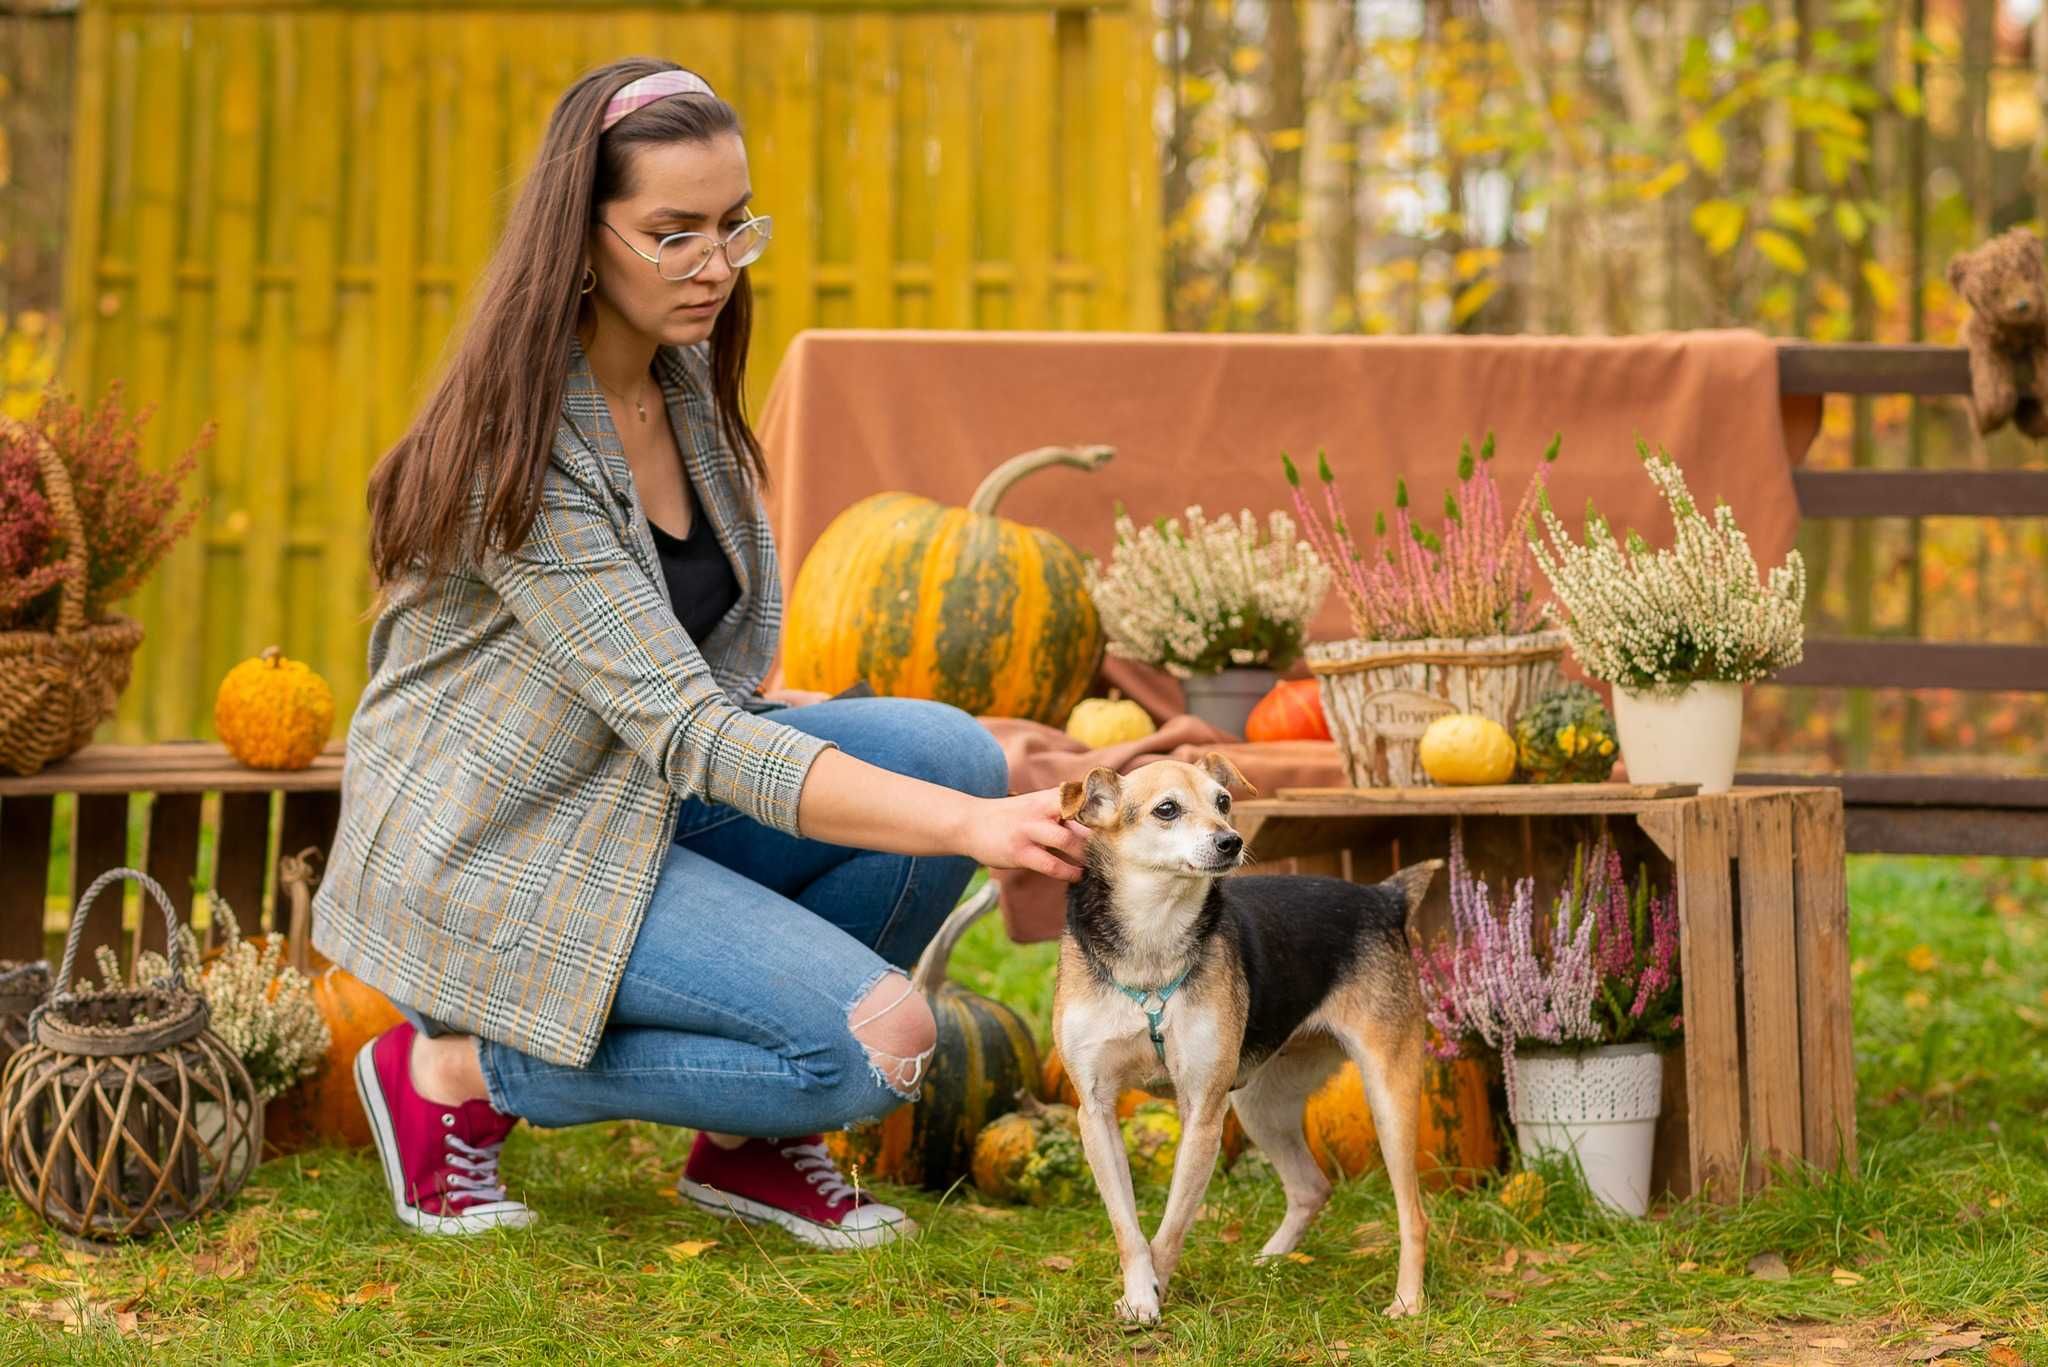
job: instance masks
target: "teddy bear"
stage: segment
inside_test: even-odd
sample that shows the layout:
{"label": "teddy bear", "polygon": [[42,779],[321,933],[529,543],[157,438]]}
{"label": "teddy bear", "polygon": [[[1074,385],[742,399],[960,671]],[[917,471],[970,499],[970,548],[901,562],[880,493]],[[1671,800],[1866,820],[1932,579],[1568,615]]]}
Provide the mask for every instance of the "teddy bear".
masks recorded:
{"label": "teddy bear", "polygon": [[2027,228],[2014,228],[1958,255],[1949,264],[1947,278],[1972,310],[1960,329],[1960,341],[1969,351],[1972,409],[1978,433],[1986,435],[2010,420],[2031,438],[2048,437],[2048,269],[2044,269],[2041,240]]}

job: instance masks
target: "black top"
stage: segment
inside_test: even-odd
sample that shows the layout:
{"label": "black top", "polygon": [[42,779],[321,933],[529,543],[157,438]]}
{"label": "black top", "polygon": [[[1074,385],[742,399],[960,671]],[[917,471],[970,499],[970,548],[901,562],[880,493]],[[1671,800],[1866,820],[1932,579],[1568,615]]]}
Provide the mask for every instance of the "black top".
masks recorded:
{"label": "black top", "polygon": [[676,616],[694,643],[700,645],[739,599],[739,583],[701,508],[697,509],[686,538],[675,537],[650,520],[649,525]]}

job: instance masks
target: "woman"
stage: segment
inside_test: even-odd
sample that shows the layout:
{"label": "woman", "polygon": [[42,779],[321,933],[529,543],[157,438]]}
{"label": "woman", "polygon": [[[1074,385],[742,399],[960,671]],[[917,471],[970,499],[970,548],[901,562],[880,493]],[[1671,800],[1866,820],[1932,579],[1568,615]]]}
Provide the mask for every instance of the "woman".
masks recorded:
{"label": "woman", "polygon": [[563,96],[479,294],[480,304],[444,378],[370,480],[371,551],[378,588],[366,690],[349,730],[341,831],[316,903],[317,948],[398,1002],[407,1020],[364,1047],[355,1070],[400,1221],[431,1234],[464,1234],[533,1220],[499,1176],[500,1146],[520,1117],[547,1127],[634,1117],[700,1130],[679,1186],[689,1200],[832,1248],[878,1244],[911,1232],[903,1213],[850,1188],[826,1154],[818,1133],[876,1117],[915,1096],[936,1026],[905,974],[980,863],[1076,878],[1084,831],[1059,819],[1055,791],[1008,797],[1003,753],[971,716],[936,702],[756,693],[778,645],[780,572],[757,490],[766,472],[740,400],[752,315],[746,267],[768,243],[769,220],[755,217],[738,117],[702,80],[670,63],[632,59],[589,73]]}

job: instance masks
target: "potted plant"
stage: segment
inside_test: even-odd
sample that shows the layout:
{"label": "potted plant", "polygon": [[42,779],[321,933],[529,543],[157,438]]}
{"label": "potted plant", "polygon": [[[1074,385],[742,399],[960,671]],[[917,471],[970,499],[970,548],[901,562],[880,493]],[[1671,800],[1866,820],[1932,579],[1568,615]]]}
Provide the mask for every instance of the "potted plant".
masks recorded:
{"label": "potted plant", "polygon": [[1693,499],[1677,464],[1660,448],[1654,455],[1638,440],[1645,470],[1669,506],[1675,530],[1670,549],[1653,548],[1633,530],[1620,542],[1589,501],[1584,544],[1573,542],[1545,498],[1538,507],[1543,535],[1530,523],[1528,541],[1554,592],[1573,652],[1590,675],[1612,685],[1620,746],[1631,782],[1696,782],[1703,793],[1731,787],[1739,747],[1744,685],[1798,662],[1802,656],[1805,567],[1797,549],[1764,580],[1728,504],[1719,501],[1710,518]]}
{"label": "potted plant", "polygon": [[1661,1109],[1663,1054],[1682,1032],[1675,892],[1651,890],[1644,865],[1631,892],[1618,850],[1604,837],[1589,855],[1582,845],[1550,916],[1539,924],[1533,878],[1521,878],[1500,910],[1466,863],[1461,832],[1454,827],[1449,875],[1453,933],[1415,951],[1436,1055],[1449,1059],[1489,1050],[1501,1056],[1518,1147],[1525,1156],[1562,1152],[1578,1164],[1595,1197],[1612,1209],[1638,1217],[1647,1211],[1656,1121]]}
{"label": "potted plant", "polygon": [[197,465],[198,453],[212,438],[210,422],[173,468],[157,473],[139,462],[140,428],[151,409],[131,418],[122,410],[118,382],[91,414],[54,389],[46,391],[33,422],[0,415],[0,769],[29,776],[87,744],[98,724],[113,712],[131,673],[133,655],[143,636],[141,625],[109,607],[133,591],[199,515],[203,500],[172,521],[183,477]]}
{"label": "potted plant", "polygon": [[1140,530],[1119,503],[1116,509],[1116,542],[1106,567],[1091,558],[1085,565],[1086,586],[1103,621],[1109,653],[1162,668],[1184,681],[1189,711],[1232,735],[1243,736],[1251,710],[1274,686],[1279,673],[1300,657],[1307,627],[1327,592],[1331,573],[1308,543],[1297,539],[1293,518],[1275,509],[1262,530],[1249,510],[1207,521],[1199,505],[1186,509],[1187,527],[1174,518],[1161,518]]}
{"label": "potted plant", "polygon": [[1419,758],[1419,741],[1431,722],[1451,714],[1477,714],[1511,732],[1521,707],[1559,685],[1565,636],[1548,626],[1533,589],[1533,565],[1521,529],[1540,494],[1561,438],[1552,438],[1512,518],[1505,517],[1491,469],[1495,444],[1490,431],[1476,457],[1468,440],[1460,449],[1457,486],[1445,493],[1442,531],[1433,533],[1413,518],[1405,481],[1397,481],[1393,522],[1375,516],[1376,543],[1364,553],[1355,544],[1327,458],[1319,452],[1317,473],[1323,488],[1322,509],[1315,509],[1289,456],[1281,454],[1296,509],[1312,545],[1332,567],[1351,614],[1353,638],[1307,646],[1306,661],[1321,686],[1325,713],[1354,786],[1413,786],[1429,782]]}

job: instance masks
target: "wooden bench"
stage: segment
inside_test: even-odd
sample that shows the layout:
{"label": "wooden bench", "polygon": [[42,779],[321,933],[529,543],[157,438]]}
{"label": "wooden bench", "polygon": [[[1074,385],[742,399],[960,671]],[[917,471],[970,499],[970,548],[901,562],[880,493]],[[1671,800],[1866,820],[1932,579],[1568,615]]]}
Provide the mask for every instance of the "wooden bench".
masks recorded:
{"label": "wooden bench", "polygon": [[[1728,794],[1699,796],[1688,787],[1602,784],[1460,789],[1292,790],[1235,804],[1235,821],[1255,859],[1250,871],[1299,871],[1373,882],[1406,863],[1447,854],[1453,822],[1463,826],[1468,863],[1495,889],[1524,874],[1536,878],[1537,908],[1546,915],[1568,873],[1574,848],[1608,831],[1630,869],[1648,860],[1654,885],[1677,885],[1684,1041],[1668,1055],[1651,1190],[1729,1201],[1769,1183],[1772,1162],[1856,1169],[1855,1072],[1841,792],[1833,787],[1739,788]],[[1438,878],[1421,912],[1426,937],[1448,931],[1447,879]]]}
{"label": "wooden bench", "polygon": [[[1758,785],[1826,783],[1842,790],[1848,851],[2048,857],[2048,777],[1898,772],[1789,773],[1747,772],[1737,782]],[[2048,645],[1935,642],[1908,638],[1809,638],[1803,662],[1774,680],[1785,685],[1888,689],[1952,689],[2048,693]],[[1802,519],[2048,516],[2048,470],[1794,469],[1793,479]],[[1779,348],[1779,386],[1783,395],[1968,395],[1967,351],[1957,346],[1783,343]]]}
{"label": "wooden bench", "polygon": [[[94,876],[123,864],[143,869],[163,885],[183,920],[190,920],[201,845],[201,808],[205,793],[220,793],[219,825],[211,887],[227,900],[244,930],[256,930],[278,858],[312,844],[329,851],[339,820],[342,743],[337,739],[309,769],[284,773],[253,770],[239,764],[218,743],[191,741],[138,746],[91,745],[31,778],[0,774],[0,959],[32,960],[45,955],[44,916],[57,795],[73,794],[71,886],[60,891],[68,911]],[[84,944],[120,944],[123,899],[103,894],[90,909]],[[152,794],[141,850],[130,850],[129,798],[136,794]],[[147,914],[140,919],[141,944],[162,947],[162,919]]]}

